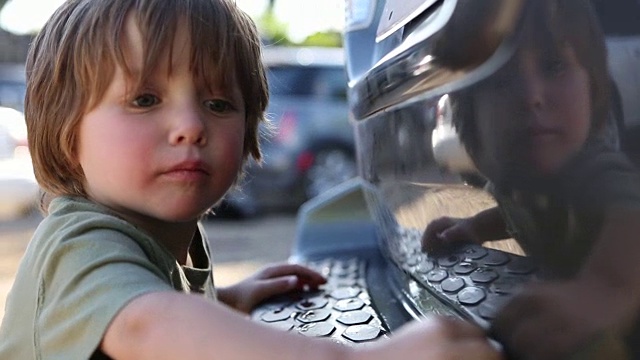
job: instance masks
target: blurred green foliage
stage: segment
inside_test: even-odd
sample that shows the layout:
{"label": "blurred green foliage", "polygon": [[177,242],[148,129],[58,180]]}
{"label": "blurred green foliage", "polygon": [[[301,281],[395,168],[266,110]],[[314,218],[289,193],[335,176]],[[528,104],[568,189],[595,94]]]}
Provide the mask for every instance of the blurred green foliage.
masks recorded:
{"label": "blurred green foliage", "polygon": [[292,41],[288,37],[288,28],[287,24],[277,19],[273,11],[267,10],[256,21],[258,27],[264,39],[265,43],[270,44],[275,44],[285,46],[293,45]]}
{"label": "blurred green foliage", "polygon": [[[332,47],[342,47],[342,35],[339,31],[331,30],[315,33],[309,36],[302,41],[297,43],[292,41],[288,35],[288,27],[286,23],[278,19],[275,15],[273,8],[275,0],[270,0],[269,5],[265,12],[256,21],[257,24],[264,38],[265,43],[272,44],[276,44],[282,46],[309,46]],[[8,0],[0,0],[0,10],[5,6]]]}
{"label": "blurred green foliage", "polygon": [[256,21],[258,27],[264,38],[263,40],[266,44],[270,44],[282,46],[309,46],[332,47],[342,47],[342,35],[339,31],[331,30],[315,33],[307,37],[301,42],[295,42],[290,39],[288,35],[288,27],[286,23],[279,20],[275,15],[273,8],[274,1],[270,1],[270,5],[267,9]]}
{"label": "blurred green foliage", "polygon": [[342,33],[338,31],[334,30],[327,30],[329,31],[319,32],[315,33],[309,36],[299,45],[308,46],[331,47],[342,47]]}

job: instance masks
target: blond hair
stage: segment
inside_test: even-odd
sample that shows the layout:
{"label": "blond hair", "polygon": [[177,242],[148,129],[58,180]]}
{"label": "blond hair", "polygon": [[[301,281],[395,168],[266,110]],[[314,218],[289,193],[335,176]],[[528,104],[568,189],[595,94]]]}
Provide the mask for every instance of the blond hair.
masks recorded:
{"label": "blond hair", "polygon": [[179,24],[185,24],[191,40],[190,66],[195,80],[207,85],[218,84],[224,89],[236,80],[245,103],[246,120],[244,146],[244,160],[251,156],[257,160],[261,159],[258,124],[264,120],[264,112],[268,102],[268,88],[262,63],[260,38],[253,21],[230,0],[69,0],[55,12],[35,39],[29,51],[26,67],[27,77],[27,92],[25,100],[25,114],[28,130],[28,139],[36,177],[47,198],[60,195],[85,195],[83,171],[75,159],[79,124],[83,116],[101,100],[113,77],[116,67],[121,67],[131,76],[122,45],[126,18],[131,14],[143,37],[143,71],[131,78],[141,84],[150,76],[172,43]]}

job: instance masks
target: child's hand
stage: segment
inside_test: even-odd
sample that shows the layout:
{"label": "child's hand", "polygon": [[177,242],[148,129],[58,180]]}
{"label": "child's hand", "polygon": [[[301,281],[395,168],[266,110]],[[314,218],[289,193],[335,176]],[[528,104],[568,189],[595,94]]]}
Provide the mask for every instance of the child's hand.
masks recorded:
{"label": "child's hand", "polygon": [[218,296],[219,300],[231,307],[248,314],[257,304],[270,297],[281,294],[307,286],[313,289],[326,282],[325,278],[317,272],[303,266],[295,264],[278,264],[265,267],[246,279],[235,285],[218,289]]}
{"label": "child's hand", "polygon": [[467,322],[441,317],[434,316],[406,325],[398,331],[393,333],[389,339],[373,342],[369,346],[361,348],[356,354],[355,359],[375,360],[380,359],[403,359],[403,358],[436,360],[455,359],[496,360],[503,358],[500,352],[488,341],[485,333],[478,327]]}
{"label": "child's hand", "polygon": [[476,233],[473,227],[472,218],[460,218],[442,217],[432,221],[427,227],[422,238],[422,246],[423,250],[430,254],[441,254],[449,251],[456,246],[467,243],[481,244],[483,241]]}
{"label": "child's hand", "polygon": [[597,280],[582,279],[568,282],[531,285],[518,295],[502,309],[493,325],[492,332],[514,358],[539,359],[564,359],[573,354],[581,359],[628,359],[621,336],[631,327],[636,318],[636,311],[627,294],[602,284]]}

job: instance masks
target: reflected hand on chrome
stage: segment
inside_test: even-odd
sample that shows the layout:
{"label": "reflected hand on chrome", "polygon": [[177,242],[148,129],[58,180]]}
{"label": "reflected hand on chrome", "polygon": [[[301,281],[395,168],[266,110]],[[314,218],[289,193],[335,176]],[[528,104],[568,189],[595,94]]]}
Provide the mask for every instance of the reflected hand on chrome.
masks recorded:
{"label": "reflected hand on chrome", "polygon": [[448,252],[457,246],[465,244],[481,244],[485,241],[479,237],[473,225],[472,218],[463,218],[441,217],[431,222],[427,227],[422,238],[422,249],[429,254],[440,254]]}

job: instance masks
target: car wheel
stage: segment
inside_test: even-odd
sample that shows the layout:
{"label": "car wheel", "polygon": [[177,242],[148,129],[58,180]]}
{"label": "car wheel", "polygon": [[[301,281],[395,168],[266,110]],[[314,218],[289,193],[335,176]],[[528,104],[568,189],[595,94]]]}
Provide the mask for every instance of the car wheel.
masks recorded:
{"label": "car wheel", "polygon": [[342,149],[335,148],[318,151],[315,155],[313,163],[306,173],[305,178],[305,194],[308,199],[312,198],[341,183],[351,178],[355,177],[357,173],[356,162],[352,154]]}

